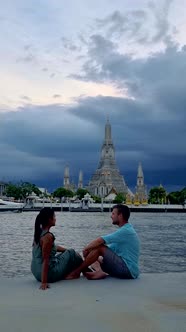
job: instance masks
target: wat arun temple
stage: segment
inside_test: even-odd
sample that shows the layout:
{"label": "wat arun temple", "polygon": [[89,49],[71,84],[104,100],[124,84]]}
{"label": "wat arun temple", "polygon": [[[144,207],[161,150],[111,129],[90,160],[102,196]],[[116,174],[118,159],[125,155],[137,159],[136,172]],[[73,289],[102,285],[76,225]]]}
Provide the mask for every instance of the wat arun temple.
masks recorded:
{"label": "wat arun temple", "polygon": [[[86,188],[90,194],[101,197],[108,197],[109,194],[113,193],[117,194],[122,193],[125,195],[128,202],[132,201],[137,200],[141,203],[147,200],[147,194],[146,187],[144,183],[144,177],[141,163],[139,163],[137,174],[137,180],[135,193],[133,193],[128,187],[123,176],[121,175],[116,163],[115,156],[115,150],[114,145],[112,140],[111,125],[108,119],[105,126],[105,135],[101,150],[101,154],[99,163],[97,168],[91,178]],[[70,184],[69,167],[66,165],[64,173],[64,187],[68,189],[73,189],[71,182]],[[83,174],[81,170],[79,174],[78,188],[83,188]]]}
{"label": "wat arun temple", "polygon": [[101,157],[97,169],[93,175],[91,179],[87,188],[90,193],[94,195],[106,197],[113,188],[117,193],[123,193],[128,194],[128,188],[125,182],[124,178],[120,173],[115,160],[115,150],[112,139],[111,130],[111,126],[108,120],[105,126],[105,138],[101,150]]}

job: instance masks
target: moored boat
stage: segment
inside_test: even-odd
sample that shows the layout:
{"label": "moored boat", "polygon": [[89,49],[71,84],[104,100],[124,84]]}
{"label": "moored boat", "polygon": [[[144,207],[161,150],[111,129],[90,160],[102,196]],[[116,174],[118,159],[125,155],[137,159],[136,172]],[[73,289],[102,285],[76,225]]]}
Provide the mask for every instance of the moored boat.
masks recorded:
{"label": "moored boat", "polygon": [[19,203],[10,201],[6,201],[2,199],[0,199],[0,212],[12,211],[15,212],[22,212],[24,204],[23,203]]}

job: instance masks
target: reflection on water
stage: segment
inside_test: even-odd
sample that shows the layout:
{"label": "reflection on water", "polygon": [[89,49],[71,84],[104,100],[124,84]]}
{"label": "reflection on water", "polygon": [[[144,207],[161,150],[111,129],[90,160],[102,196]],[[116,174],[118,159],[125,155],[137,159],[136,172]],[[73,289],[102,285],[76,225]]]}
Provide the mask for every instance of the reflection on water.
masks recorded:
{"label": "reflection on water", "polygon": [[[132,213],[130,221],[134,226],[141,240],[141,247],[140,268],[141,272],[161,272],[186,271],[186,227],[185,214],[164,213]],[[20,214],[12,213],[0,213],[0,224],[1,228],[0,241],[1,246],[0,261],[0,276],[5,276],[9,277],[30,274],[30,267],[33,232],[34,224],[37,212],[25,212]],[[56,237],[56,243],[63,245],[69,248],[74,248],[79,251],[89,242],[99,236],[113,231],[117,228],[111,224],[110,213],[83,213],[57,212],[57,225],[52,230]]]}

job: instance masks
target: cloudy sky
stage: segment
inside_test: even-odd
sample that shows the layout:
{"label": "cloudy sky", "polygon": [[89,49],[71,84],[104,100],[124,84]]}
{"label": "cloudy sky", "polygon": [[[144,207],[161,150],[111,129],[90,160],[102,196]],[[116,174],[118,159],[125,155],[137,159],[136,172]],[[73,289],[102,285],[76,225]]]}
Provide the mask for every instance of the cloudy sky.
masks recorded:
{"label": "cloudy sky", "polygon": [[104,127],[108,115],[112,126],[112,135],[116,151],[117,164],[129,187],[135,188],[138,162],[142,163],[146,184],[150,187],[162,183],[169,191],[183,188],[186,184],[186,23],[186,0],[158,0],[154,1],[134,0],[93,0],[29,0],[0,0],[1,9],[0,16],[0,32],[1,36],[0,59],[0,181],[15,181],[26,180],[41,186],[46,186],[51,190],[62,185],[64,166],[69,164],[72,181],[76,182],[80,168],[83,172],[85,185],[98,165],[101,146],[104,136]]}

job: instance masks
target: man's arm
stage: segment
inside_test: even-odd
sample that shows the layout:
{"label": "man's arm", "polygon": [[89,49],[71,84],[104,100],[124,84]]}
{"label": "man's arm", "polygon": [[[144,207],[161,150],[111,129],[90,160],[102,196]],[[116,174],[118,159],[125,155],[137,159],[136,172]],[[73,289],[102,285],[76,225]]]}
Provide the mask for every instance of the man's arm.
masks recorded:
{"label": "man's arm", "polygon": [[125,228],[124,227],[120,227],[119,229],[114,232],[107,235],[102,236],[104,241],[105,241],[106,246],[107,245],[115,243],[120,244],[120,243],[124,243],[126,240],[126,236],[127,238],[130,234],[130,232],[126,232]]}
{"label": "man's arm", "polygon": [[106,243],[105,242],[101,237],[98,238],[89,243],[83,250],[83,256],[86,257],[89,252],[94,249],[95,249],[100,246]]}

